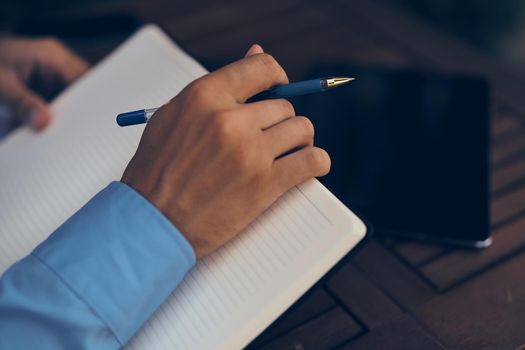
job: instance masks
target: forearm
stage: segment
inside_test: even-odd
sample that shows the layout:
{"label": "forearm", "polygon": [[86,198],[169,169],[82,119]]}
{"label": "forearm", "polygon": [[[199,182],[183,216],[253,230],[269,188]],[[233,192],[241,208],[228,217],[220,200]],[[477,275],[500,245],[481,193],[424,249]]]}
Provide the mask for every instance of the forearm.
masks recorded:
{"label": "forearm", "polygon": [[[89,202],[28,256],[10,268],[0,279],[0,347],[13,348],[31,346],[38,348],[115,348],[124,344],[140,327],[154,311],[176,287],[196,261],[191,247],[184,238],[160,212],[132,189],[121,183],[112,183]],[[30,338],[23,329],[31,329]]]}

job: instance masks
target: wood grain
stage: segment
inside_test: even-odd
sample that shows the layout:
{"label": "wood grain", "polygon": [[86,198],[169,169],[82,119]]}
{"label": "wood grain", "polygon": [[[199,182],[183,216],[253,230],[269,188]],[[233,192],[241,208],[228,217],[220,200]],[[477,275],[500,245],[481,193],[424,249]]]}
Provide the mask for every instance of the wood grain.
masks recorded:
{"label": "wood grain", "polygon": [[[377,242],[373,241],[362,249],[353,257],[352,261],[365,276],[370,276],[374,283],[381,286],[384,291],[384,293],[401,305],[404,310],[412,309],[418,305],[427,301],[435,295],[435,291],[412,269],[409,268]],[[388,269],[384,268],[388,265]]]}
{"label": "wood grain", "polygon": [[299,326],[306,323],[312,319],[319,316],[336,307],[336,304],[332,297],[322,288],[318,287],[303,297],[288,310],[259,336],[258,336],[256,340],[250,344],[249,348],[256,348],[261,345],[267,343],[271,340],[290,331]]}
{"label": "wood grain", "polygon": [[412,241],[407,240],[402,242],[393,244],[391,248],[403,259],[408,263],[416,268],[429,261],[436,258],[441,256],[450,249],[439,244],[423,243]]}
{"label": "wood grain", "polygon": [[525,322],[525,280],[523,272],[525,265],[525,254],[522,253],[514,259],[504,263],[456,289],[451,293],[427,303],[415,312],[416,317],[440,339],[448,347],[460,349],[515,349],[525,344],[525,336],[523,329]]}
{"label": "wood grain", "polygon": [[438,350],[445,349],[440,342],[431,335],[412,318],[408,314],[383,325],[372,332],[364,335],[349,343],[342,346],[340,349],[345,350],[367,350],[374,349],[405,350]]}
{"label": "wood grain", "polygon": [[365,276],[351,264],[347,264],[327,281],[327,288],[339,302],[340,302],[361,322],[369,329],[373,329],[381,324],[398,317],[402,314],[402,310],[395,302],[376,286]]}
{"label": "wood grain", "polygon": [[451,252],[443,259],[439,259],[428,264],[422,267],[421,272],[437,286],[443,290],[485,270],[503,260],[510,257],[525,248],[525,217],[494,232],[494,241],[491,248],[479,251],[458,249]]}
{"label": "wood grain", "polygon": [[341,308],[335,308],[305,324],[304,324],[260,347],[257,349],[289,349],[293,350],[302,349],[332,349],[338,345],[343,343],[360,335],[363,329]]}

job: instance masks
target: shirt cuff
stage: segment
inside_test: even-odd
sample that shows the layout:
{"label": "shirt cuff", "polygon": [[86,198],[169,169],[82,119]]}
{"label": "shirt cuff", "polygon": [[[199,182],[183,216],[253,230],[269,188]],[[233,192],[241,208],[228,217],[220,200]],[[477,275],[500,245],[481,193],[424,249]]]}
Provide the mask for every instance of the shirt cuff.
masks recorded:
{"label": "shirt cuff", "polygon": [[91,308],[110,329],[121,344],[126,343],[130,338],[171,293],[196,262],[194,251],[182,234],[168,221],[160,211],[130,187],[120,182],[113,182],[100,192],[33,251],[33,255],[55,272],[72,291]]}

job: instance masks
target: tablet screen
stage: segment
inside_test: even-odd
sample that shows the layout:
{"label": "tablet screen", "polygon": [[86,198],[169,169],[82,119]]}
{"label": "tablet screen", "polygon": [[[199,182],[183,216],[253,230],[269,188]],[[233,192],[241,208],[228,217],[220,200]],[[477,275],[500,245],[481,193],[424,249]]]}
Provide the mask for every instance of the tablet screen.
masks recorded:
{"label": "tablet screen", "polygon": [[326,76],[333,72],[353,76],[357,79],[348,85],[323,93],[296,98],[293,102],[298,113],[311,117],[316,129],[316,144],[328,151],[332,159],[332,171],[320,180],[351,208],[357,210],[370,220],[379,233],[409,234],[434,239],[472,242],[485,240],[489,234],[488,173],[488,143],[489,99],[487,83],[483,80],[471,77],[434,74],[402,70],[357,69],[350,67],[320,67],[308,76]]}

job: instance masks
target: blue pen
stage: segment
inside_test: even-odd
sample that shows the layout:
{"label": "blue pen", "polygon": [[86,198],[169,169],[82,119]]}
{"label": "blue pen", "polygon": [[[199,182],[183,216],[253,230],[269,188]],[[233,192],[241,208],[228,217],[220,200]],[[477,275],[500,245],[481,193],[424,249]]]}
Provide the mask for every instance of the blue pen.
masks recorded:
{"label": "blue pen", "polygon": [[[249,103],[263,100],[272,99],[287,98],[314,93],[321,92],[340,86],[354,80],[354,78],[342,77],[333,77],[329,78],[321,78],[281,85],[274,86],[267,90],[261,92],[248,99],[246,102]],[[116,120],[118,125],[123,127],[126,126],[146,123],[157,110],[159,108],[150,108],[118,114]]]}

